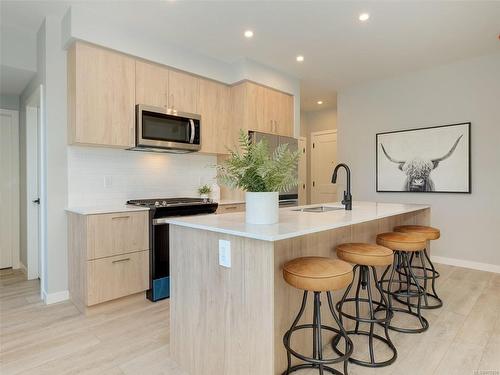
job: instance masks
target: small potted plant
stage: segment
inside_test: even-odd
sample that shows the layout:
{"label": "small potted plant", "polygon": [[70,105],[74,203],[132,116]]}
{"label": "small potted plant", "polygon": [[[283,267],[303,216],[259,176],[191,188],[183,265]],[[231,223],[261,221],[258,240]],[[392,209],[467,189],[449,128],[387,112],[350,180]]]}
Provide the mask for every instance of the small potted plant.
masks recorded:
{"label": "small potted plant", "polygon": [[200,196],[200,198],[207,200],[209,197],[210,192],[211,194],[211,189],[209,185],[205,184],[206,185],[203,185],[198,188],[198,192]]}
{"label": "small potted plant", "polygon": [[241,189],[245,191],[246,205],[246,222],[253,224],[273,224],[279,221],[279,192],[288,190],[297,184],[297,177],[296,172],[300,153],[289,150],[287,144],[280,145],[271,153],[266,142],[262,141],[255,143],[251,142],[247,133],[240,129],[239,144],[239,149],[233,150],[228,150],[230,154],[228,159],[221,164],[217,165],[218,177],[219,182],[233,189]]}

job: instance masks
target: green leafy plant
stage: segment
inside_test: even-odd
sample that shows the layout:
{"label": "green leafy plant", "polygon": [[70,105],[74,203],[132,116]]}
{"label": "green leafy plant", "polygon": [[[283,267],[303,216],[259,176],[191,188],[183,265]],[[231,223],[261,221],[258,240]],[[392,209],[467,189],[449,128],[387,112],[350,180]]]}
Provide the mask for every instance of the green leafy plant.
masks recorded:
{"label": "green leafy plant", "polygon": [[206,185],[203,185],[198,188],[198,192],[200,195],[204,195],[207,194],[207,195],[211,193],[211,189],[209,185],[205,184]]}
{"label": "green leafy plant", "polygon": [[221,164],[217,165],[218,177],[219,182],[233,189],[237,188],[250,192],[267,192],[286,191],[298,184],[296,173],[297,166],[300,155],[299,151],[294,152],[288,149],[288,144],[283,144],[277,147],[273,153],[269,153],[269,148],[267,142],[263,141],[256,143],[251,142],[247,133],[240,129],[239,142],[239,149],[234,150],[228,149],[231,156]]}

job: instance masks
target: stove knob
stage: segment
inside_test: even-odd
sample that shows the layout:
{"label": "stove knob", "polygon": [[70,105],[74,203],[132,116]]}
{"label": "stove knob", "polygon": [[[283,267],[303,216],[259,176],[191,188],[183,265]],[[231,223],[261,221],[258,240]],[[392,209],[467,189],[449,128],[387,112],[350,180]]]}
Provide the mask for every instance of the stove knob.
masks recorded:
{"label": "stove knob", "polygon": [[155,206],[159,206],[160,204],[160,202],[156,201],[155,202]]}
{"label": "stove knob", "polygon": [[167,202],[166,201],[162,201],[162,205],[165,206],[167,205]]}

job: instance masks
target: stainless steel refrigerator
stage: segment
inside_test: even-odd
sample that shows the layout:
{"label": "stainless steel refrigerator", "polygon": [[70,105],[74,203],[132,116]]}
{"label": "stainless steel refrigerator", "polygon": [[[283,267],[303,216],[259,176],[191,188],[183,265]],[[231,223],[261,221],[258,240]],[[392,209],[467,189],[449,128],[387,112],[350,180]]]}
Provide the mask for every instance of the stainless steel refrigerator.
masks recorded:
{"label": "stainless steel refrigerator", "polygon": [[[270,152],[274,152],[275,148],[276,148],[281,144],[288,144],[288,148],[293,151],[296,151],[298,148],[298,140],[292,137],[288,137],[265,133],[252,131],[249,131],[249,135],[252,142],[255,143],[259,142],[261,140],[266,140],[268,144]],[[291,189],[287,191],[279,191],[280,206],[294,206],[298,205],[298,186],[296,186]],[[297,174],[297,171],[294,172]]]}

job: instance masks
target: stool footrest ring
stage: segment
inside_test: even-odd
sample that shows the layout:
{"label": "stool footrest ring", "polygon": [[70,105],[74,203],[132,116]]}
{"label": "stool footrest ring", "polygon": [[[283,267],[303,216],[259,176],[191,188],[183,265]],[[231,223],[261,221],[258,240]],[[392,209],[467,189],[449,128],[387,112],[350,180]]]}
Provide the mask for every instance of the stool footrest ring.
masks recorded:
{"label": "stool footrest ring", "polygon": [[[422,328],[407,328],[397,327],[390,324],[386,327],[391,330],[403,333],[421,333],[425,331],[429,328],[429,324],[427,320],[423,316],[419,315],[415,312],[395,307],[391,307],[392,311],[395,312],[404,313],[416,317],[420,321]],[[383,311],[386,309],[377,309],[376,312]],[[378,324],[384,327],[386,324],[384,323],[380,323]]]}
{"label": "stool footrest ring", "polygon": [[[379,362],[375,361],[363,361],[351,356],[348,361],[356,364],[367,367],[384,367],[389,365],[393,363],[397,358],[397,351],[395,347],[391,341],[377,334],[372,334],[371,336],[376,339],[384,343],[389,347],[393,354],[392,357],[387,360]],[[337,347],[340,342],[341,336],[339,335],[334,335],[332,342],[332,347],[335,352],[340,356],[344,353]],[[349,335],[360,335],[370,337],[370,332],[365,331],[361,330],[350,330],[346,332]]]}

